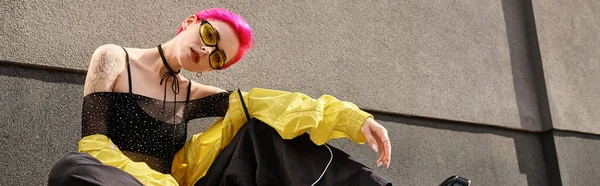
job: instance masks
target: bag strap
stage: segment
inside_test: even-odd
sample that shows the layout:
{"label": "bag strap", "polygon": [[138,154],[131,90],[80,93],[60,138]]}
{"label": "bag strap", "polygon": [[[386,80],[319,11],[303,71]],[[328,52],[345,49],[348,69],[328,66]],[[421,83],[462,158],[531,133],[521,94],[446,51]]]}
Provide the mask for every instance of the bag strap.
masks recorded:
{"label": "bag strap", "polygon": [[241,99],[242,106],[243,108],[248,121],[250,121],[251,118],[249,114],[244,100],[241,92],[239,88],[237,91],[239,95],[240,101]]}

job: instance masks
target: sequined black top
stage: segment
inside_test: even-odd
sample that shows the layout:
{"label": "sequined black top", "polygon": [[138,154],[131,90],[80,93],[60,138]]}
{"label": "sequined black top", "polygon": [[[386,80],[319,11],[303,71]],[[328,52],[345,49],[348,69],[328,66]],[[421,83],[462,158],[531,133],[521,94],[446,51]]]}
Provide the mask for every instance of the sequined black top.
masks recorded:
{"label": "sequined black top", "polygon": [[[134,161],[146,162],[152,168],[160,172],[170,174],[174,154],[184,146],[187,135],[187,124],[191,119],[206,117],[223,117],[228,109],[228,99],[231,92],[222,92],[198,99],[189,100],[190,87],[187,91],[187,97],[185,101],[168,102],[163,106],[164,101],[132,93],[130,81],[129,93],[117,92],[95,92],[84,97],[82,113],[82,137],[94,134],[104,134],[127,156]],[[130,75],[129,61],[127,57],[128,75]]]}

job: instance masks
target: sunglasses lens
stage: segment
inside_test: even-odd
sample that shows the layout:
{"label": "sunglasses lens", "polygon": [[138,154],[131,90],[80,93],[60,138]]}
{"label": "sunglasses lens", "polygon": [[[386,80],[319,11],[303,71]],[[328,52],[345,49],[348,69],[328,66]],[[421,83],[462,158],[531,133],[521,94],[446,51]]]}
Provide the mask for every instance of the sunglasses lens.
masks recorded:
{"label": "sunglasses lens", "polygon": [[209,60],[212,68],[217,69],[222,69],[225,63],[225,59],[222,54],[221,51],[214,51],[214,53],[213,51],[209,57]]}
{"label": "sunglasses lens", "polygon": [[218,40],[217,35],[213,27],[209,24],[202,24],[200,28],[200,34],[203,42],[207,45],[216,45]]}

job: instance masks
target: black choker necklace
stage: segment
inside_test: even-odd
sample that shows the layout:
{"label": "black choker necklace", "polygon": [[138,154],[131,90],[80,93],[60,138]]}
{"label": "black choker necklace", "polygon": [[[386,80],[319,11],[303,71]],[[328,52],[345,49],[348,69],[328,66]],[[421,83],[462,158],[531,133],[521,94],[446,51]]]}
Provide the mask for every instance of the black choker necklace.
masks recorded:
{"label": "black choker necklace", "polygon": [[[166,96],[167,82],[169,78],[173,78],[172,90],[174,94],[174,104],[176,104],[176,99],[177,93],[178,95],[180,91],[179,86],[179,80],[177,76],[180,71],[179,69],[176,73],[172,68],[171,68],[167,62],[160,44],[157,47],[161,58],[165,67],[166,67],[167,71],[167,72],[163,74],[161,78],[160,85],[162,85],[164,80],[165,84],[164,94],[163,109],[162,109],[164,113],[164,111],[166,100]],[[175,119],[176,109],[176,105],[174,105],[174,114],[173,118]]]}

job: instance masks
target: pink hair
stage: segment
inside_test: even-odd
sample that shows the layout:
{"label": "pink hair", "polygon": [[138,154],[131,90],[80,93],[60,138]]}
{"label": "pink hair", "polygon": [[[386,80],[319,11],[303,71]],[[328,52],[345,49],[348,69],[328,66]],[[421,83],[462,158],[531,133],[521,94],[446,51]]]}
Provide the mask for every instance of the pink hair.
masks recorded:
{"label": "pink hair", "polygon": [[[239,15],[235,13],[231,12],[226,9],[222,8],[213,8],[200,11],[195,13],[197,17],[197,21],[205,20],[209,19],[221,21],[226,23],[233,28],[234,32],[237,34],[240,44],[239,50],[232,60],[225,65],[222,69],[225,69],[239,61],[244,55],[246,51],[253,47],[253,34],[251,29],[248,23]],[[181,26],[176,33],[179,34],[183,29]]]}

